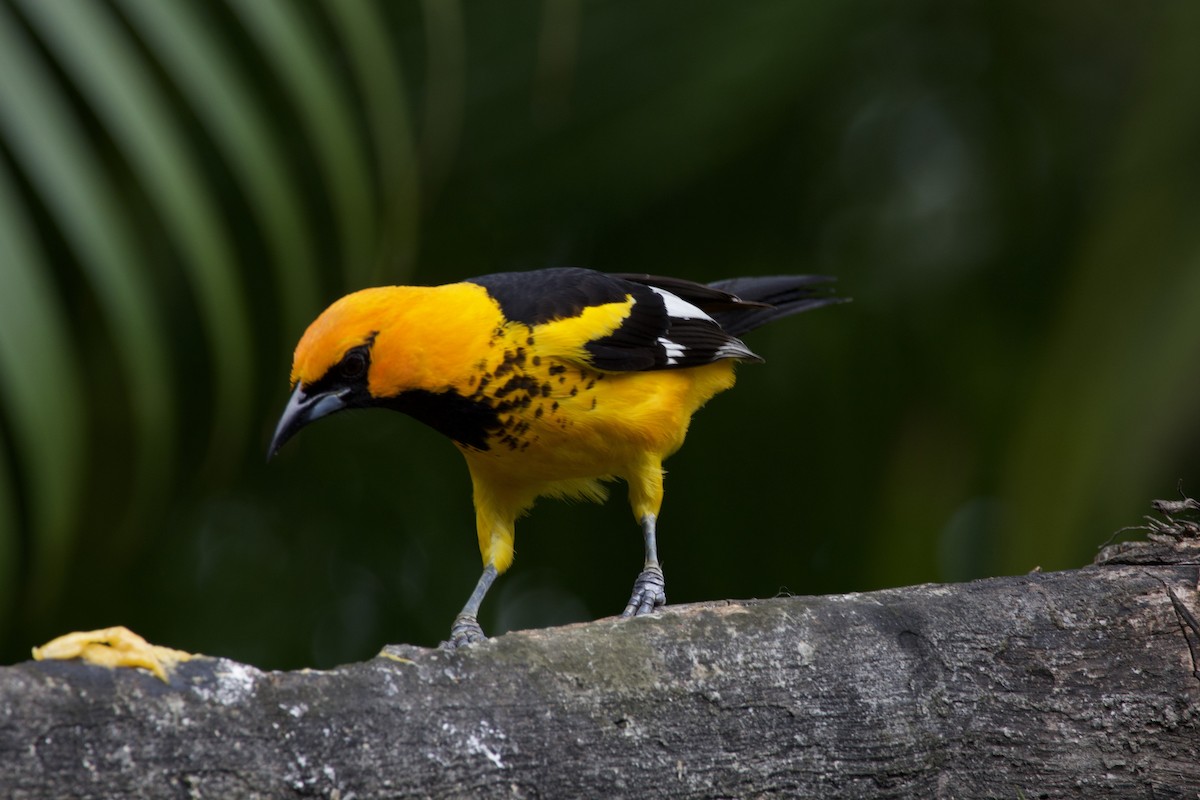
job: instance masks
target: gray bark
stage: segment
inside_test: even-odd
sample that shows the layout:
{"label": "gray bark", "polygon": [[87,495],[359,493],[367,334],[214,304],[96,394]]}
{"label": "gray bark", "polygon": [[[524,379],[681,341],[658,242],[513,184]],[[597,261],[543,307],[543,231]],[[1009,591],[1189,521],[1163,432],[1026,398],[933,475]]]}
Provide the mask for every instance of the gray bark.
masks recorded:
{"label": "gray bark", "polygon": [[366,798],[399,796],[612,797],[1049,797],[1194,798],[1200,790],[1198,575],[1196,546],[1162,541],[1112,547],[1089,569],[837,596],[785,598],[672,607],[654,616],[514,633],[453,653],[397,645],[373,660],[328,671],[266,672],[221,658],[182,663],[168,685],[138,669],[111,670],[75,662],[28,662],[0,669],[0,793],[5,797],[293,797]]}

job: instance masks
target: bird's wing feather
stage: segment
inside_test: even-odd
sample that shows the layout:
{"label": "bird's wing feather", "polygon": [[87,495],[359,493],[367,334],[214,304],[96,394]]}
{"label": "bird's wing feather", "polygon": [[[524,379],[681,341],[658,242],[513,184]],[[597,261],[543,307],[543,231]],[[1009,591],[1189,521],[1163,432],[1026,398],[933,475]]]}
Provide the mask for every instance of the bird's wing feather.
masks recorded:
{"label": "bird's wing feather", "polygon": [[766,307],[765,303],[747,301],[731,291],[727,291],[717,284],[707,285],[683,279],[647,274],[615,273],[611,276],[627,281],[663,289],[696,306],[708,313],[725,310],[744,309],[750,307]]}

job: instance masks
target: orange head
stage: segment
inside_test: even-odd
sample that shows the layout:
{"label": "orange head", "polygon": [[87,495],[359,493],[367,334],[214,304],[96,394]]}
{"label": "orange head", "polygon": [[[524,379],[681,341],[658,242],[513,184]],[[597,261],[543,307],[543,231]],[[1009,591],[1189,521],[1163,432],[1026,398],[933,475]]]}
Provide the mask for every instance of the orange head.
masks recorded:
{"label": "orange head", "polygon": [[277,427],[268,455],[272,455],[306,424],[343,409],[383,406],[412,413],[412,402],[427,396],[452,393],[458,382],[465,378],[497,324],[499,309],[480,286],[462,283],[438,287],[393,286],[364,289],[341,298],[328,307],[306,330],[295,350],[291,375],[293,393]]}

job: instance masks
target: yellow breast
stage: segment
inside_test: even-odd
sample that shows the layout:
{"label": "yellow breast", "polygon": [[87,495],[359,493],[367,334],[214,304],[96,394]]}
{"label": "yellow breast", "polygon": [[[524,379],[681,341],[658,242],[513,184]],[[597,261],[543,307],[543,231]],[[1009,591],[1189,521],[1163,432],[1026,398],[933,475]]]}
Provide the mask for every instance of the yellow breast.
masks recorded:
{"label": "yellow breast", "polygon": [[499,427],[488,435],[486,450],[463,448],[474,467],[490,473],[497,479],[547,481],[624,476],[630,468],[641,464],[648,455],[661,460],[682,446],[692,414],[713,395],[734,385],[733,361],[726,360],[694,368],[638,372],[602,372],[560,357],[542,355],[537,328],[515,325],[495,344],[484,368],[470,378],[464,394],[488,402],[498,413]]}

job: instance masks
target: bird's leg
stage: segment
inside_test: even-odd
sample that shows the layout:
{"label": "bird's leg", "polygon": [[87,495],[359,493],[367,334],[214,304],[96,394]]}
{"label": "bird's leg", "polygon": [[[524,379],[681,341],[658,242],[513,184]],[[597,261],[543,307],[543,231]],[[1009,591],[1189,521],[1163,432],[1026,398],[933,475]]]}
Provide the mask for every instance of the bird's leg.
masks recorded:
{"label": "bird's leg", "polygon": [[641,518],[645,547],[645,560],[643,569],[635,580],[630,600],[622,613],[623,617],[638,616],[650,613],[666,603],[664,574],[658,561],[656,541],[656,515],[646,514]]}
{"label": "bird's leg", "polygon": [[441,643],[441,649],[455,649],[471,643],[483,641],[487,638],[477,620],[477,615],[482,601],[498,574],[495,564],[490,561],[485,567],[474,590],[462,610],[456,617],[452,626],[449,640]]}

